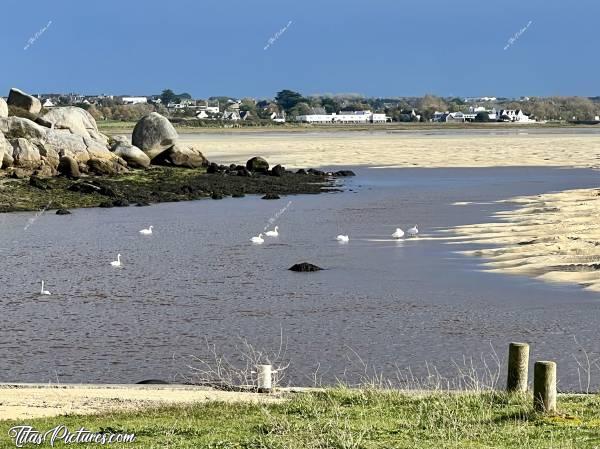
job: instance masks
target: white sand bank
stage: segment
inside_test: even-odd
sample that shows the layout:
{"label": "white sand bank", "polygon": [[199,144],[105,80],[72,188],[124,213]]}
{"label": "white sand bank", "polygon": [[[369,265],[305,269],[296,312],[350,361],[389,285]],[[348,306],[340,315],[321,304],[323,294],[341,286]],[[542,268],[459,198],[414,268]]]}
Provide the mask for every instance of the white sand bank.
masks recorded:
{"label": "white sand bank", "polygon": [[485,266],[494,271],[532,276],[549,282],[577,283],[589,290],[600,292],[600,189],[580,189],[528,197],[515,198],[508,201],[520,204],[516,210],[496,213],[499,222],[462,226],[450,231],[451,235],[459,237],[461,241],[485,245],[484,249],[463,252],[464,254],[486,258]]}
{"label": "white sand bank", "polygon": [[254,155],[264,156],[272,165],[279,164],[292,168],[359,165],[405,167],[482,167],[505,166],[547,166],[600,167],[600,135],[547,134],[531,135],[446,135],[440,136],[389,134],[341,133],[305,134],[300,133],[292,135],[247,134],[215,135],[184,134],[180,136],[183,143],[193,145],[202,151],[209,160],[222,164],[242,163]]}

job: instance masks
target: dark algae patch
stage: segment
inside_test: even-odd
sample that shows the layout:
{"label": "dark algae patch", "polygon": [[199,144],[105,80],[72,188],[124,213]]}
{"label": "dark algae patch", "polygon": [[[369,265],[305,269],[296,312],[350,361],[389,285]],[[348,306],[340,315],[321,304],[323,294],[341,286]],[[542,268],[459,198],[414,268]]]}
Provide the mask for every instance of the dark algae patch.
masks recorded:
{"label": "dark algae patch", "polygon": [[241,197],[251,194],[272,196],[298,194],[315,194],[324,191],[331,191],[332,182],[325,174],[315,173],[305,175],[287,172],[282,176],[276,176],[266,173],[253,173],[249,176],[220,170],[215,173],[207,173],[205,168],[194,169],[173,167],[154,167],[148,170],[138,170],[119,175],[98,177],[90,176],[76,181],[62,177],[29,180],[29,179],[0,178],[0,212],[25,211],[38,211],[44,209],[71,209],[83,207],[120,207],[136,204],[144,205],[153,203],[195,200],[208,198]]}

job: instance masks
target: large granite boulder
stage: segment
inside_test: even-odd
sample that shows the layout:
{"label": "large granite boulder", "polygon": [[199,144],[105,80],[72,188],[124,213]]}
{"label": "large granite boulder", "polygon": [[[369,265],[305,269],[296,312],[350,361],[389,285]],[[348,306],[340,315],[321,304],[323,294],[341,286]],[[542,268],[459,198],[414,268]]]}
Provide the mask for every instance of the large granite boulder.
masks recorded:
{"label": "large granite boulder", "polygon": [[167,165],[190,168],[197,168],[207,166],[208,162],[201,152],[195,148],[190,146],[174,145],[174,146],[163,152],[152,160],[153,163],[159,165]]}
{"label": "large granite boulder", "polygon": [[111,146],[111,151],[116,155],[120,157],[125,160],[130,167],[139,168],[148,168],[151,162],[150,158],[139,148],[130,144],[126,141],[119,140]]}
{"label": "large granite boulder", "polygon": [[36,98],[16,88],[12,88],[9,93],[8,102],[7,100],[8,105],[16,106],[29,112],[32,114],[37,114],[41,111],[42,107],[41,102]]}
{"label": "large granite boulder", "polygon": [[19,138],[12,141],[14,165],[17,167],[28,170],[33,170],[39,168],[41,165],[41,156],[37,147],[32,144],[29,140],[23,138]]}
{"label": "large granite boulder", "polygon": [[96,122],[92,115],[87,111],[81,108],[70,106],[68,107],[60,107],[54,108],[42,116],[43,120],[52,124],[54,129],[63,130],[67,130],[71,133],[82,137],[85,139],[90,139],[106,146],[108,142],[108,138],[98,131]]}
{"label": "large granite boulder", "polygon": [[133,130],[132,139],[132,144],[140,149],[147,154],[150,159],[153,159],[161,153],[175,145],[178,139],[178,135],[175,129],[168,119],[156,112],[153,112],[140,119]]}
{"label": "large granite boulder", "polygon": [[267,172],[269,168],[269,164],[268,163],[264,158],[260,157],[253,157],[247,161],[246,166],[247,169],[253,172],[257,171],[258,172]]}
{"label": "large granite boulder", "polygon": [[3,98],[0,98],[0,118],[4,118],[8,117],[8,106],[6,102]]}

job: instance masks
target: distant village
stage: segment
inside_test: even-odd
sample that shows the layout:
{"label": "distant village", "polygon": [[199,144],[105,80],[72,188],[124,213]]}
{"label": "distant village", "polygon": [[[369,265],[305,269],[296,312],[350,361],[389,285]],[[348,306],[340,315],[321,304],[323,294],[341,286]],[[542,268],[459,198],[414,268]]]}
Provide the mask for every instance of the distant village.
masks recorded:
{"label": "distant village", "polygon": [[[303,97],[298,93],[286,90],[278,93],[277,98],[270,100],[260,100],[249,98],[212,97],[207,99],[192,99],[189,94],[176,94],[166,89],[161,95],[135,96],[61,94],[40,94],[36,95],[46,110],[59,106],[75,105],[88,109],[97,120],[137,120],[154,109],[176,120],[228,123],[241,123],[245,122],[281,124],[288,122],[311,124],[381,124],[393,122],[420,122],[459,123],[478,122],[543,123],[554,117],[536,117],[519,105],[537,105],[536,101],[526,97],[511,100],[486,97],[444,99],[430,96],[418,98],[411,97],[394,100],[361,98],[357,96],[319,97]],[[585,120],[600,121],[600,117],[587,110]],[[578,116],[566,117],[555,117],[560,120],[578,120]]]}

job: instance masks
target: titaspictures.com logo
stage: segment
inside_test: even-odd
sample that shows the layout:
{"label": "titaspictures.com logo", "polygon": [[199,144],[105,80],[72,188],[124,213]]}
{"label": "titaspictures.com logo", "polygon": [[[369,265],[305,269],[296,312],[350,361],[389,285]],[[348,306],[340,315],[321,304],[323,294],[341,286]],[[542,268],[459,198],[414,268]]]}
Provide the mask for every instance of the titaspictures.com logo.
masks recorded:
{"label": "titaspictures.com logo", "polygon": [[88,430],[83,427],[75,431],[70,431],[65,425],[61,425],[46,431],[40,431],[28,425],[13,426],[8,432],[17,447],[21,448],[27,445],[41,445],[48,442],[52,448],[56,443],[61,442],[65,444],[88,444],[92,443],[106,445],[118,443],[131,443],[135,442],[135,434],[121,433],[107,430],[99,432],[95,432]]}

